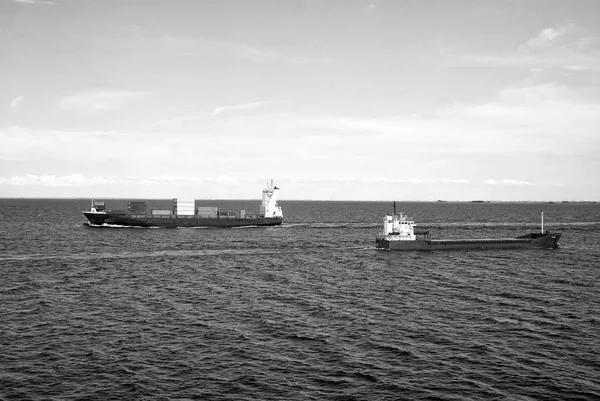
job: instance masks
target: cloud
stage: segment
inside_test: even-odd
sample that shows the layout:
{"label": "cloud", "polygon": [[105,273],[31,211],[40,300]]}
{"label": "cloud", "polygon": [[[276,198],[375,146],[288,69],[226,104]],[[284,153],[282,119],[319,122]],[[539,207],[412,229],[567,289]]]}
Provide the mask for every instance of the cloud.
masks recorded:
{"label": "cloud", "polygon": [[527,51],[536,50],[543,48],[552,44],[559,38],[573,31],[575,25],[570,24],[557,27],[551,27],[544,29],[540,32],[534,37],[528,40],[520,49]]}
{"label": "cloud", "polygon": [[274,49],[241,42],[234,42],[220,41],[202,37],[190,37],[170,35],[165,35],[161,40],[160,44],[165,52],[191,57],[200,56],[198,57],[240,60],[256,63],[276,63],[301,66],[310,65],[318,65],[335,64],[331,59],[316,56],[312,57],[297,52],[293,52],[288,49]]}
{"label": "cloud", "polygon": [[582,96],[568,87],[554,83],[534,84],[525,83],[518,86],[509,87],[498,90],[496,100],[491,102],[477,105],[456,106],[448,112],[483,118],[487,120],[488,125],[495,121],[497,123],[522,127],[529,126],[537,130],[544,129],[546,138],[550,138],[556,133],[569,131],[573,132],[573,127],[578,127],[579,135],[586,137],[600,125],[600,116],[598,112],[600,108],[600,102]]}
{"label": "cloud", "polygon": [[303,117],[301,123],[305,125],[319,127],[338,131],[346,133],[363,134],[372,133],[387,134],[409,134],[416,133],[415,128],[415,120],[419,119],[411,116],[405,117],[395,117],[371,118],[365,117],[335,116],[316,116],[314,117]]}
{"label": "cloud", "polygon": [[503,179],[502,183],[506,185],[519,185],[517,186],[526,185],[533,185],[531,182],[523,180],[517,180],[507,179]]}
{"label": "cloud", "polygon": [[588,67],[584,66],[575,65],[571,65],[569,66],[565,66],[566,69],[573,71],[584,71],[589,69]]}
{"label": "cloud", "polygon": [[14,126],[0,127],[0,159],[36,164],[62,163],[70,163],[77,165],[84,163],[105,163],[112,160],[117,160],[121,164],[152,160],[156,162],[169,157],[169,145],[163,134],[159,137],[144,133],[124,131],[75,131],[42,129]]}
{"label": "cloud", "polygon": [[50,186],[54,187],[71,186],[81,186],[84,182],[84,177],[80,174],[72,174],[59,177],[52,175],[35,175],[29,174],[24,176],[0,177],[0,185],[25,186]]}
{"label": "cloud", "polygon": [[443,183],[458,184],[469,184],[470,182],[469,180],[465,179],[446,179],[442,180]]}
{"label": "cloud", "polygon": [[165,50],[169,52],[189,56],[200,56],[239,59],[259,63],[269,62],[277,60],[277,56],[271,51],[250,45],[245,43],[218,41],[207,38],[197,37],[191,37],[167,35],[162,38],[162,45]]}
{"label": "cloud", "polygon": [[143,185],[150,186],[154,185],[173,184],[222,183],[237,183],[239,179],[225,175],[221,175],[214,177],[195,177],[173,176],[164,175],[149,177],[137,177],[133,176],[115,177],[107,177],[103,176],[87,177],[84,174],[74,173],[62,176],[50,175],[41,175],[29,174],[17,176],[5,177],[0,177],[0,185],[17,186],[65,187],[77,187],[84,186],[86,187],[104,185],[117,185],[122,186]]}
{"label": "cloud", "polygon": [[375,4],[372,3],[368,5],[367,10],[371,11],[376,9],[376,8]]}
{"label": "cloud", "polygon": [[585,36],[587,37],[580,38],[576,43],[576,47],[582,50],[588,49],[592,47],[597,44],[600,40],[600,37],[596,36]]}
{"label": "cloud", "polygon": [[56,5],[56,2],[49,1],[43,0],[13,0],[14,3],[29,4],[39,4]]}
{"label": "cloud", "polygon": [[25,97],[22,95],[20,95],[11,100],[11,107],[13,108],[17,108],[23,101]]}
{"label": "cloud", "polygon": [[259,106],[264,104],[268,102],[262,101],[255,101],[257,102],[252,102],[241,104],[226,106],[218,107],[215,109],[213,111],[210,115],[215,116],[222,113],[226,111],[234,110],[238,110],[250,108]]}
{"label": "cloud", "polygon": [[161,120],[156,121],[150,124],[150,127],[160,126],[180,123],[183,122],[204,119],[209,117],[213,117],[228,111],[240,110],[257,107],[265,104],[271,101],[256,101],[254,102],[249,102],[240,104],[221,106],[216,108],[211,112],[202,114],[186,116],[180,116],[172,118]]}
{"label": "cloud", "polygon": [[65,97],[60,100],[58,105],[61,109],[89,113],[100,112],[110,110],[117,110],[122,108],[145,95],[143,92],[127,91],[117,91],[101,90],[97,91],[87,92]]}
{"label": "cloud", "polygon": [[348,177],[312,177],[314,178],[300,177],[295,178],[289,177],[286,179],[289,181],[304,183],[312,183],[317,184],[321,183],[331,185],[353,185],[361,183],[366,184],[421,184],[425,182],[421,179],[415,177],[407,178],[370,177],[363,178],[359,178],[352,176]]}
{"label": "cloud", "polygon": [[531,182],[523,180],[504,179],[501,181],[497,181],[493,179],[488,179],[484,182],[489,185],[497,185],[518,186],[528,186],[533,185]]}
{"label": "cloud", "polygon": [[598,46],[600,40],[598,36],[588,34],[584,28],[573,24],[565,24],[560,26],[546,28],[511,51],[499,53],[475,53],[454,55],[448,51],[444,51],[444,61],[452,65],[483,66],[518,68],[525,67],[536,70],[552,68],[565,68],[565,66],[580,66],[590,69],[600,68],[600,50]]}

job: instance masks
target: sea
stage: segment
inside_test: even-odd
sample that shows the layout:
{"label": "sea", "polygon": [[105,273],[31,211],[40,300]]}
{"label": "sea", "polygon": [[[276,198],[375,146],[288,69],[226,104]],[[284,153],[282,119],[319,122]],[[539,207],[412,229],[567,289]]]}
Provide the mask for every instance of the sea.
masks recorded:
{"label": "sea", "polygon": [[[280,201],[285,223],[275,227],[162,229],[158,228],[88,227],[81,211],[91,207],[88,199],[0,199],[0,400],[600,400],[600,205],[591,203],[519,203],[399,202],[397,208],[415,219],[418,229],[429,229],[434,239],[511,237],[539,231],[543,212],[545,230],[562,233],[559,249],[410,252],[377,251],[374,238],[381,230],[384,215],[393,211],[391,202]],[[258,211],[258,201],[204,201],[221,209]]]}

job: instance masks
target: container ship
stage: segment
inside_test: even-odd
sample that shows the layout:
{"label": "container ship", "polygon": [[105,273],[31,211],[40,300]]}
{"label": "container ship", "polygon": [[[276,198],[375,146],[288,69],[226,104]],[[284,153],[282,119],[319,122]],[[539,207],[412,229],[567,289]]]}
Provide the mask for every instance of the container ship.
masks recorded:
{"label": "container ship", "polygon": [[195,207],[195,200],[184,200],[175,198],[171,209],[148,209],[145,201],[128,201],[126,210],[111,210],[106,208],[105,202],[92,200],[91,210],[82,212],[88,220],[90,226],[117,226],[140,227],[164,227],[168,228],[191,227],[220,227],[271,226],[280,225],[283,220],[282,208],[278,206],[277,199],[279,188],[275,186],[272,179],[262,192],[262,203],[258,214],[248,214],[245,210],[233,211],[223,211],[215,207]]}
{"label": "container ship", "polygon": [[392,215],[385,215],[383,222],[383,232],[376,237],[376,248],[387,250],[407,251],[424,250],[476,250],[499,249],[546,248],[557,248],[561,233],[544,232],[543,225],[543,211],[541,215],[541,232],[528,234],[513,238],[487,239],[461,239],[433,240],[429,231],[417,231],[413,220],[401,213],[396,215],[396,204],[394,201],[394,211]]}

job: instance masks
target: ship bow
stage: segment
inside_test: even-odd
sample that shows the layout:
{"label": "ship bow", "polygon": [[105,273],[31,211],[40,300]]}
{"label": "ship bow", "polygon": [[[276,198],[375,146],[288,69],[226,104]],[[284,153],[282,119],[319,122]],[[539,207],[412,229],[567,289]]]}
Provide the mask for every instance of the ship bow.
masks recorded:
{"label": "ship bow", "polygon": [[105,222],[107,216],[105,213],[89,212],[83,212],[83,213],[88,220],[91,225],[103,225]]}

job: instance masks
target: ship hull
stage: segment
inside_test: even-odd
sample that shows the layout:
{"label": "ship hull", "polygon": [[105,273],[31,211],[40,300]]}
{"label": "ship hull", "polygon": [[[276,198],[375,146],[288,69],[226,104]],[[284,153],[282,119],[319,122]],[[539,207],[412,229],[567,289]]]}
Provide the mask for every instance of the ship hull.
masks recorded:
{"label": "ship hull", "polygon": [[508,249],[557,248],[561,234],[555,233],[550,233],[540,234],[532,233],[521,237],[501,239],[475,239],[453,240],[414,240],[410,241],[394,240],[389,240],[383,237],[376,238],[376,247],[380,249],[399,251],[413,251],[460,250],[481,250]]}
{"label": "ship hull", "polygon": [[156,227],[169,228],[192,227],[209,227],[226,228],[252,226],[273,226],[282,224],[282,217],[271,218],[253,217],[243,218],[221,217],[211,218],[195,216],[183,216],[175,217],[171,216],[157,217],[139,217],[126,214],[96,213],[92,212],[83,212],[91,226],[118,226],[141,227]]}

